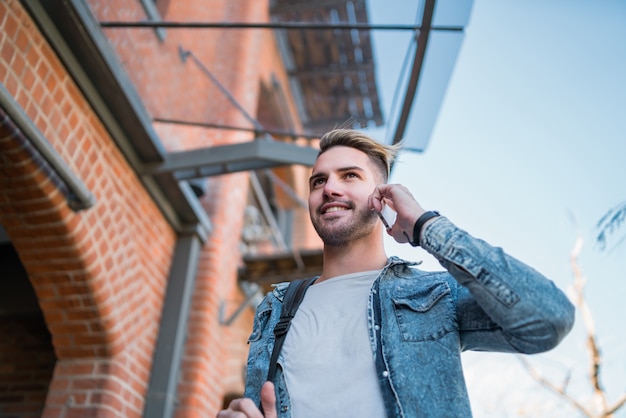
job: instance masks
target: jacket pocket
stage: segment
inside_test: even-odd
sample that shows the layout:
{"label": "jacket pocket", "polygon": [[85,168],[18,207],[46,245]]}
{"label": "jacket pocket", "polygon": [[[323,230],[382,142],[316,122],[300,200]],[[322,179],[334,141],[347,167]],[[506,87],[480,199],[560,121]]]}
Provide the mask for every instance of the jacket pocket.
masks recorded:
{"label": "jacket pocket", "polygon": [[396,318],[400,334],[404,341],[416,341],[437,340],[456,328],[454,310],[454,304],[448,282],[438,282],[417,289],[413,286],[405,292],[399,289],[392,299]]}

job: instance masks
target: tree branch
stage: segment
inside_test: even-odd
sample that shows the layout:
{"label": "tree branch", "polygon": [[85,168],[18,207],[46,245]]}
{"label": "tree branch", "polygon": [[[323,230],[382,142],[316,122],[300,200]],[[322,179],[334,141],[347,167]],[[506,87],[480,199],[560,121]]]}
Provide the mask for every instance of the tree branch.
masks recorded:
{"label": "tree branch", "polygon": [[521,355],[517,355],[518,358],[534,380],[543,386],[565,399],[575,408],[580,411],[583,415],[589,418],[593,418],[595,416],[586,407],[571,396],[566,392],[569,376],[560,387],[553,383],[547,379]]}
{"label": "tree branch", "polygon": [[[620,398],[611,405],[608,406],[607,395],[601,384],[601,373],[602,357],[596,334],[594,320],[584,294],[586,279],[578,262],[579,257],[583,247],[583,237],[578,237],[570,255],[570,262],[574,277],[571,298],[583,320],[586,336],[586,344],[589,357],[589,378],[592,389],[592,403],[586,406],[579,402],[567,393],[567,388],[571,374],[569,372],[560,387],[550,381],[543,376],[522,356],[518,357],[531,376],[539,383],[568,402],[588,418],[611,418],[621,408],[626,404],[626,393],[622,394]],[[623,215],[626,214],[626,203],[620,209]]]}
{"label": "tree branch", "polygon": [[602,411],[606,411],[608,406],[605,392],[601,386],[600,375],[602,359],[596,335],[593,317],[584,295],[584,288],[586,284],[586,280],[578,263],[578,259],[583,247],[583,237],[578,237],[570,256],[570,262],[572,270],[574,274],[574,283],[575,303],[582,317],[585,326],[588,352],[589,354],[589,375],[593,392],[594,398]]}
{"label": "tree branch", "polygon": [[607,417],[612,416],[618,410],[623,406],[626,404],[626,393],[622,394],[621,398],[616,401],[614,405],[613,405],[607,409],[606,414]]}
{"label": "tree branch", "polygon": [[[600,246],[600,250],[606,250],[608,243],[608,237],[619,229],[626,220],[626,201],[624,201],[609,210],[598,222],[596,226],[598,233],[596,241]],[[623,236],[616,245],[616,246],[621,244],[626,236]]]}

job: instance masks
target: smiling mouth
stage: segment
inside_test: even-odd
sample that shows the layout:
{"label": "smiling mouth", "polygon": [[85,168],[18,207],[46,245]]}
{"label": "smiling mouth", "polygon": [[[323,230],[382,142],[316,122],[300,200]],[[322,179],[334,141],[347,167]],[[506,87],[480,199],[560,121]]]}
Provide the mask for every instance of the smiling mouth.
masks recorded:
{"label": "smiling mouth", "polygon": [[331,200],[322,203],[319,207],[317,212],[321,215],[332,214],[338,212],[348,211],[354,209],[354,207],[349,201]]}
{"label": "smiling mouth", "polygon": [[348,208],[335,206],[332,206],[328,208],[322,213],[325,214],[335,212],[344,211],[348,210]]}

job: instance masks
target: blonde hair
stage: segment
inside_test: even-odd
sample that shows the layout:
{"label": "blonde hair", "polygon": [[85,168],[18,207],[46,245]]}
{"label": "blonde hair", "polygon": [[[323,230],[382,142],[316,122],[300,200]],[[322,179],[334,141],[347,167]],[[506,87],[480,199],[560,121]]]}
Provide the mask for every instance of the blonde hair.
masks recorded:
{"label": "blonde hair", "polygon": [[363,152],[368,156],[380,173],[385,183],[389,180],[391,166],[396,156],[400,149],[400,144],[392,145],[383,144],[359,131],[348,129],[335,129],[323,135],[320,141],[320,150],[318,157],[331,148],[337,146],[344,146],[354,148]]}

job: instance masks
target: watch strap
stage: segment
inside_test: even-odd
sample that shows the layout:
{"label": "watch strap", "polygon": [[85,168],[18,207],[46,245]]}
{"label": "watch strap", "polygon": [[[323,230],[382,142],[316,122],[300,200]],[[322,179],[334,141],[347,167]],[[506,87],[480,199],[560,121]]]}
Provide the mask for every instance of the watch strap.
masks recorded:
{"label": "watch strap", "polygon": [[411,246],[416,247],[420,245],[419,242],[421,231],[425,223],[431,219],[440,216],[440,213],[437,211],[427,211],[420,216],[414,224],[412,240],[408,242]]}

